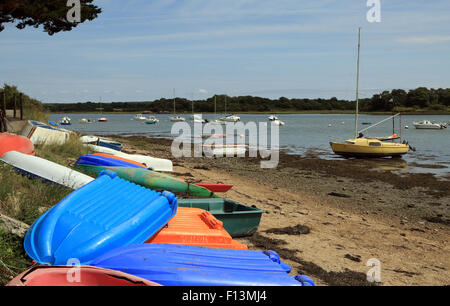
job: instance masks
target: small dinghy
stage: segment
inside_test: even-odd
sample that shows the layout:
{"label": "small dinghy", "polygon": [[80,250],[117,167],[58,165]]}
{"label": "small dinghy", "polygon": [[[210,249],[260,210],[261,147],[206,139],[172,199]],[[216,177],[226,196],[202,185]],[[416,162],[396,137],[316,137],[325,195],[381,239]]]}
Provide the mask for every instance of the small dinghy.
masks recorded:
{"label": "small dinghy", "polygon": [[24,272],[15,278],[5,286],[68,286],[72,287],[79,286],[162,286],[160,285],[149,281],[123,272],[89,266],[53,266],[35,266]]}
{"label": "small dinghy", "polygon": [[163,227],[176,214],[177,206],[177,199],[174,194],[167,192],[162,193],[156,192],[121,179],[114,173],[110,171],[103,171],[96,180],[75,191],[36,220],[26,233],[24,246],[28,256],[40,264],[45,265],[66,265],[70,259],[76,258],[82,265],[113,249],[132,244],[145,242]]}
{"label": "small dinghy", "polygon": [[200,197],[219,197],[211,191],[203,187],[192,184],[171,176],[135,166],[118,166],[120,167],[112,166],[99,166],[87,164],[84,163],[85,158],[80,158],[75,164],[75,169],[92,176],[95,176],[105,170],[110,170],[116,173],[121,178],[139,185],[156,190],[165,190],[173,192],[177,192],[188,193],[193,196]]}
{"label": "small dinghy", "polygon": [[0,133],[0,158],[6,153],[12,151],[16,151],[24,154],[33,155],[35,154],[34,147],[33,143],[26,137],[22,136],[19,136],[7,133]]}
{"label": "small dinghy", "polygon": [[219,198],[209,198],[207,199],[181,199],[177,202],[179,207],[189,207],[202,209],[210,212],[215,217],[222,222],[225,229],[232,237],[242,237],[249,236],[256,232],[259,226],[264,210],[244,205],[227,199]]}
{"label": "small dinghy", "polygon": [[173,162],[167,159],[154,158],[149,156],[134,154],[129,154],[108,148],[95,145],[91,144],[87,144],[87,146],[96,152],[104,153],[124,158],[138,162],[145,165],[155,171],[168,172],[173,172]]}
{"label": "small dinghy", "polygon": [[132,245],[116,249],[103,255],[92,261],[90,265],[121,271],[167,286],[309,286],[314,285],[313,281],[305,276],[289,276],[290,266],[282,262],[277,254],[272,251],[261,252],[257,251],[207,248],[181,245],[161,244],[148,244]]}
{"label": "small dinghy", "polygon": [[77,189],[93,181],[93,178],[89,176],[71,169],[41,158],[14,151],[10,151],[2,156],[0,160],[12,166],[17,170],[22,173],[33,178],[39,178],[49,182],[55,183],[73,189]]}
{"label": "small dinghy", "polygon": [[21,132],[21,135],[29,138],[34,145],[39,144],[44,144],[48,145],[53,144],[57,144],[61,145],[66,143],[70,136],[71,132],[67,130],[40,122],[31,120],[29,120]]}
{"label": "small dinghy", "polygon": [[97,145],[98,146],[107,148],[119,151],[121,151],[123,146],[122,144],[111,139],[106,138],[102,138],[95,136],[83,136],[79,138],[82,143]]}
{"label": "small dinghy", "polygon": [[233,240],[229,233],[223,227],[223,223],[214,217],[211,213],[201,209],[195,208],[178,208],[177,214],[169,221],[168,226],[161,229],[161,231],[154,235],[147,243],[161,243],[185,245],[197,246],[215,248],[248,250],[247,246],[237,241]]}
{"label": "small dinghy", "polygon": [[195,185],[203,187],[213,192],[218,193],[224,193],[230,190],[233,186],[233,185],[222,184],[206,183],[195,183]]}
{"label": "small dinghy", "polygon": [[76,165],[102,166],[107,167],[124,167],[141,168],[145,169],[146,167],[142,164],[131,161],[121,158],[112,158],[104,154],[99,155],[97,154],[88,154],[80,157],[75,164]]}

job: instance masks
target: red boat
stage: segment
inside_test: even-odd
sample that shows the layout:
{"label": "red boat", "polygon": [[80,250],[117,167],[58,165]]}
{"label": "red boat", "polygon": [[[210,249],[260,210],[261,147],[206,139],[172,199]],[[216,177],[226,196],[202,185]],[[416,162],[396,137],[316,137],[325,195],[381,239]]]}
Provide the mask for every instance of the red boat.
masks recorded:
{"label": "red boat", "polygon": [[34,146],[32,142],[28,138],[23,136],[19,136],[7,133],[0,133],[0,158],[6,153],[10,151],[16,151],[24,154],[33,155],[35,154],[34,150]]}
{"label": "red boat", "polygon": [[24,272],[12,280],[7,286],[161,286],[159,284],[118,271],[88,266],[36,266]]}
{"label": "red boat", "polygon": [[232,185],[221,184],[205,183],[195,183],[195,185],[203,187],[213,192],[218,193],[223,193],[228,191],[234,186]]}

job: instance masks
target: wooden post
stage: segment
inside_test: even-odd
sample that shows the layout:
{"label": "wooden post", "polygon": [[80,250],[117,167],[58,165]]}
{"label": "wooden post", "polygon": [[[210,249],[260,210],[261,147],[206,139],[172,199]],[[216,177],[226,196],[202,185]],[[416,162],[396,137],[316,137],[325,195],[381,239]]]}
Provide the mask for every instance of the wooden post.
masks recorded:
{"label": "wooden post", "polygon": [[19,95],[19,99],[20,115],[20,120],[23,120],[23,95],[21,92]]}
{"label": "wooden post", "polygon": [[1,132],[7,132],[6,119],[6,94],[4,89],[3,91],[2,99],[3,101],[2,106],[2,110],[0,118],[1,124],[0,123],[0,128]]}
{"label": "wooden post", "polygon": [[16,105],[17,95],[15,92],[14,97],[14,107],[13,114],[13,118],[16,118]]}

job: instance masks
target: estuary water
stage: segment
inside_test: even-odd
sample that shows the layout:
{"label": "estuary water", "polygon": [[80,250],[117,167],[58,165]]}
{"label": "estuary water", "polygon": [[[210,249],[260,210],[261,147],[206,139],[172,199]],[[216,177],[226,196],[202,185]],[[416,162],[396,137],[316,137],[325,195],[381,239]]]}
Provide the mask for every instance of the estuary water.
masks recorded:
{"label": "estuary water", "polygon": [[[351,114],[285,114],[276,116],[286,125],[279,127],[279,147],[291,154],[308,155],[313,154],[326,159],[342,159],[333,153],[329,144],[332,141],[342,141],[354,137],[355,131],[355,116]],[[395,119],[395,132],[417,149],[415,153],[411,151],[396,163],[388,163],[400,172],[417,173],[434,173],[441,177],[450,177],[450,127],[442,130],[419,130],[414,128],[413,122],[427,119],[432,121],[450,123],[450,116],[434,115],[429,116],[419,115],[401,115],[401,129],[399,117]],[[160,120],[156,125],[148,125],[140,121],[133,120],[135,114],[68,114],[52,114],[49,119],[57,122],[66,115],[72,119],[72,125],[65,128],[86,134],[132,136],[132,135],[167,138],[173,138],[179,136],[176,131],[175,135],[171,134],[173,123],[169,119],[173,114],[158,114],[154,116]],[[367,136],[390,136],[393,132],[393,121],[389,120],[363,133]],[[268,122],[268,114],[236,114],[241,118],[241,122],[245,124],[251,122],[258,124]],[[368,123],[375,124],[389,116],[367,115],[359,115],[358,131],[366,128]],[[101,117],[109,118],[107,123],[94,122],[89,124],[79,123],[80,119],[85,118],[96,120]],[[221,116],[212,114],[204,114],[203,118],[211,121]],[[192,127],[191,114],[180,114]],[[385,167],[385,159],[380,159],[380,167]],[[219,126],[218,134],[226,133],[225,128],[222,133]],[[267,134],[270,144],[270,126]]]}

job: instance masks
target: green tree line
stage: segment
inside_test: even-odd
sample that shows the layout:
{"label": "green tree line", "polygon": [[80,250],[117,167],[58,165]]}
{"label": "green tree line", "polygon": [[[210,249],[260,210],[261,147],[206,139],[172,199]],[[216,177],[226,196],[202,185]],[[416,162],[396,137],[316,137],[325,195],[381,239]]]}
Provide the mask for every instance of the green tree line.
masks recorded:
{"label": "green tree line", "polygon": [[[192,101],[184,98],[175,98],[176,111],[182,113],[190,113],[194,107],[194,112],[214,112],[214,102],[216,98],[217,112],[222,113],[226,111],[230,113],[245,112],[291,112],[302,111],[350,111],[355,109],[355,101],[340,100],[335,97],[328,99],[303,99],[297,98],[289,99],[285,97],[274,99],[250,96],[244,96],[230,97],[226,95],[216,95],[204,100],[194,100],[192,106]],[[360,111],[406,111],[425,110],[448,111],[450,104],[450,89],[428,89],[424,87],[411,90],[407,91],[400,89],[395,89],[391,91],[385,91],[380,94],[376,94],[369,98],[360,100]],[[44,105],[52,112],[94,112],[99,111],[112,112],[116,111],[135,112],[173,113],[173,99],[162,98],[154,101],[138,102],[123,102],[101,103],[96,102],[74,103],[53,103]]]}

